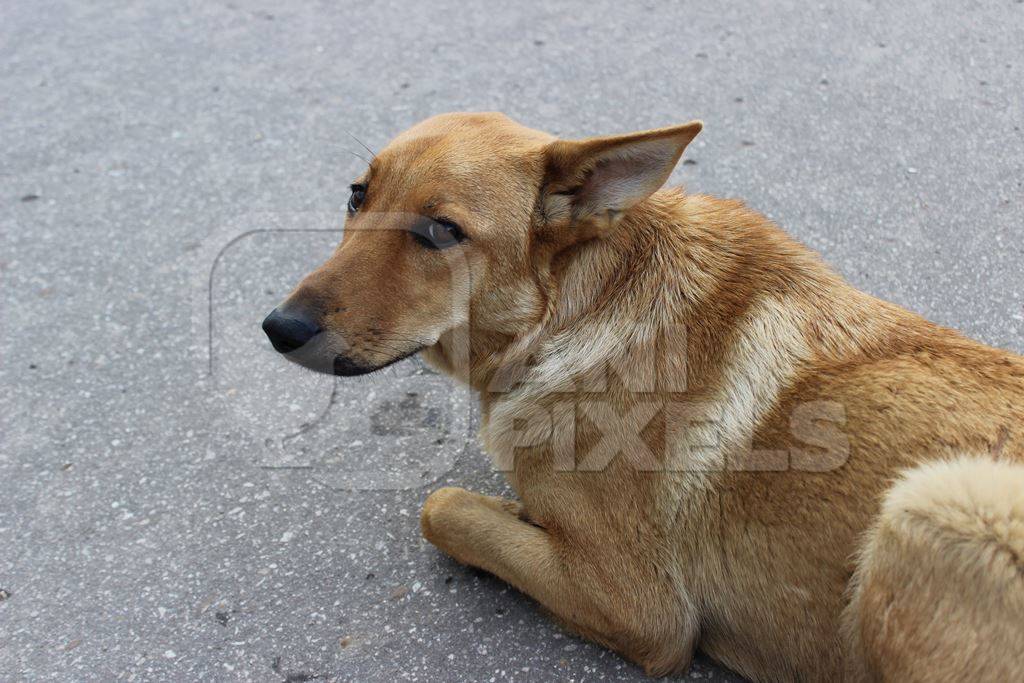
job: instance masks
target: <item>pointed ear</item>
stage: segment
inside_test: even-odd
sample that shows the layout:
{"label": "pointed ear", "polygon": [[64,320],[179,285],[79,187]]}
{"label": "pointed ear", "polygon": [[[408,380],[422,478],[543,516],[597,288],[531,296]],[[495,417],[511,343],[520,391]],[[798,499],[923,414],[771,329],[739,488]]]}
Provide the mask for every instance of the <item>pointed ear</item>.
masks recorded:
{"label": "pointed ear", "polygon": [[547,224],[567,222],[575,224],[588,224],[599,232],[613,227],[625,211],[657,190],[665,183],[686,147],[702,128],[701,121],[693,121],[686,124],[624,135],[592,138],[576,141],[560,140],[550,143],[546,150],[547,164],[542,200]]}

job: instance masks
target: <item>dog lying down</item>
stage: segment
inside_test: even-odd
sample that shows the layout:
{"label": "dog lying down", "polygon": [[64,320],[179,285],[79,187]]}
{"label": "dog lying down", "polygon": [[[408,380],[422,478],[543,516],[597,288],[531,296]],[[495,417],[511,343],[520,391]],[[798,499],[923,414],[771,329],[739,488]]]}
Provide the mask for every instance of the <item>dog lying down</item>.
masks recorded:
{"label": "dog lying down", "polygon": [[448,487],[427,497],[421,516],[423,536],[457,561],[489,571],[538,601],[565,627],[614,650],[656,676],[686,670],[696,649],[753,680],[1024,681],[1024,358],[982,345],[851,287],[808,250],[741,202],[660,189],[702,124],[698,122],[632,134],[567,141],[519,125],[501,114],[436,115],[395,138],[353,184],[344,236],[335,253],[268,316],[263,326],[277,350],[311,369],[342,375],[366,374],[413,354],[475,388],[482,406],[482,441],[519,496],[512,501]]}

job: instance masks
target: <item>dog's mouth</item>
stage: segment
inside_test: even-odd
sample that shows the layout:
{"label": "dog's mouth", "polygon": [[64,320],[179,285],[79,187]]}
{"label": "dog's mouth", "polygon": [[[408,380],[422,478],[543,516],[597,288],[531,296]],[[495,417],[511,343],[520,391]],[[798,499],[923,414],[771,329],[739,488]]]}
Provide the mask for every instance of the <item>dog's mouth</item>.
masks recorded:
{"label": "dog's mouth", "polygon": [[378,371],[412,356],[425,348],[425,346],[420,346],[383,363],[374,365],[370,364],[339,354],[334,357],[332,369],[332,374],[339,376],[356,376],[368,374]]}
{"label": "dog's mouth", "polygon": [[[417,345],[392,357],[376,362],[355,354],[343,344],[339,344],[328,332],[321,332],[300,347],[282,352],[283,356],[289,360],[316,372],[346,377],[364,375],[378,371],[412,356],[424,349],[426,345]],[[339,352],[339,347],[344,349]]]}

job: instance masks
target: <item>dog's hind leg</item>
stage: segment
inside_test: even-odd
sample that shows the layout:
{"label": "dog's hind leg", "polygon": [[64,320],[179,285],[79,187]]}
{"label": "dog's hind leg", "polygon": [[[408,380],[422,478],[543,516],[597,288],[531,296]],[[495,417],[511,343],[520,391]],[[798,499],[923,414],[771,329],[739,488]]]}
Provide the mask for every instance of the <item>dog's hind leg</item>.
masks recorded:
{"label": "dog's hind leg", "polygon": [[430,494],[421,515],[422,532],[429,541],[461,563],[487,570],[538,601],[563,624],[641,665],[650,675],[663,675],[687,668],[693,655],[698,631],[695,615],[669,588],[652,578],[638,578],[633,567],[594,548],[573,550],[543,529],[521,519],[517,505],[511,501],[472,493],[463,489],[447,487]]}
{"label": "dog's hind leg", "polygon": [[849,678],[853,680],[918,681],[1024,681],[1024,465],[967,458],[921,466],[906,473],[887,494],[879,520],[866,541],[851,587],[851,601],[844,616]]}

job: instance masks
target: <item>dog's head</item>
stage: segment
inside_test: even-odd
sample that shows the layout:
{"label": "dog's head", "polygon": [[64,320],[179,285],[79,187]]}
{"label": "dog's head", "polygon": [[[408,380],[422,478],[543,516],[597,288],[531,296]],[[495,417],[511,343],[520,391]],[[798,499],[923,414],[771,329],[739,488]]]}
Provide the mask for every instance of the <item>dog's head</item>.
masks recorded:
{"label": "dog's head", "polygon": [[467,373],[470,354],[498,348],[528,331],[545,316],[550,286],[550,265],[559,253],[581,241],[598,238],[613,229],[625,212],[663,185],[687,145],[700,130],[700,122],[628,135],[567,141],[522,126],[499,114],[445,114],[428,119],[397,137],[373,159],[368,169],[352,184],[344,235],[333,256],[308,276],[262,324],[275,349],[308,368],[333,374],[356,375],[374,371],[427,348],[433,361],[457,375]]}

